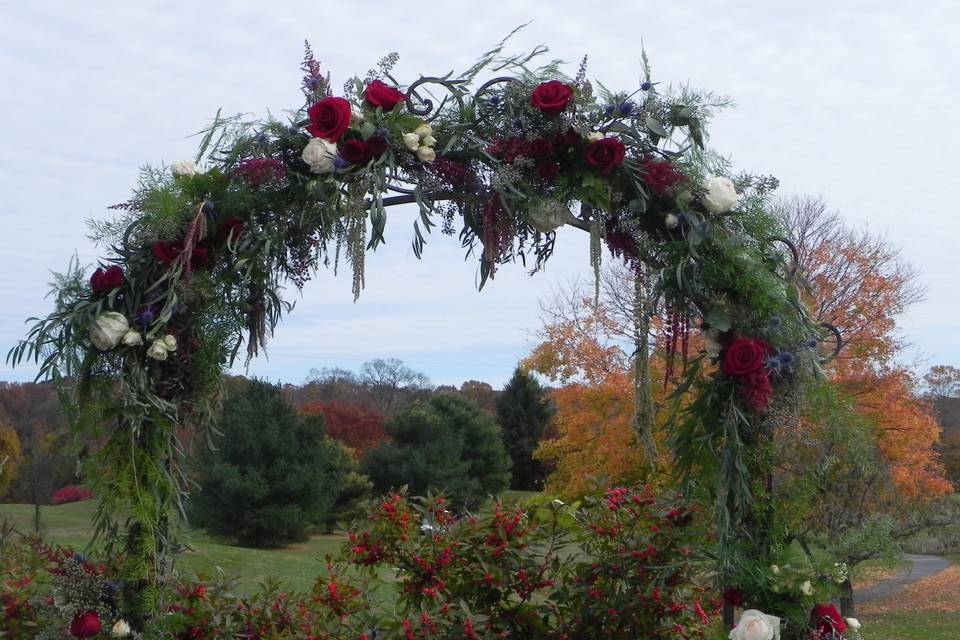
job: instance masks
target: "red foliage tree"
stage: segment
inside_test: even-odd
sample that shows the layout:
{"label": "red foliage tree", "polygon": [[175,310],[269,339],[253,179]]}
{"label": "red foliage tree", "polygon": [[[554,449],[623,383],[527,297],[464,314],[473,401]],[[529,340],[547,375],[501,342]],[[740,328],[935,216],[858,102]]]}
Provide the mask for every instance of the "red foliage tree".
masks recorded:
{"label": "red foliage tree", "polygon": [[342,402],[312,402],[301,407],[300,412],[306,415],[323,415],[327,435],[345,444],[355,451],[358,458],[363,456],[369,449],[377,447],[389,438],[383,428],[384,416],[377,412],[363,407]]}

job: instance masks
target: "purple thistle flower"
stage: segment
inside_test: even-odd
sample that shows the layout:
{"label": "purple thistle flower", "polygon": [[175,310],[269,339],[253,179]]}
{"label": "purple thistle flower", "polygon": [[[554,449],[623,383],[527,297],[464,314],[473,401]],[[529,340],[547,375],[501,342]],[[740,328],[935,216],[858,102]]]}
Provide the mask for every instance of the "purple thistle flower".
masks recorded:
{"label": "purple thistle flower", "polygon": [[819,340],[816,338],[811,338],[806,341],[805,346],[808,348],[812,349],[816,348],[819,344]]}
{"label": "purple thistle flower", "polygon": [[616,109],[615,105],[610,104],[605,106],[604,111],[605,115],[609,116],[613,115],[616,110]]}
{"label": "purple thistle flower", "polygon": [[648,81],[645,81],[647,82],[642,83],[640,87],[642,91],[648,91],[653,87],[653,83]]}
{"label": "purple thistle flower", "polygon": [[794,356],[792,353],[784,351],[779,354],[778,358],[781,364],[785,366],[789,366],[794,360]]}
{"label": "purple thistle flower", "polygon": [[334,166],[338,169],[344,169],[350,166],[352,164],[346,160],[339,155],[334,158]]}
{"label": "purple thistle flower", "polygon": [[766,364],[766,368],[772,371],[776,371],[780,369],[781,363],[779,359],[775,357],[767,358]]}
{"label": "purple thistle flower", "polygon": [[780,326],[782,322],[781,318],[777,316],[776,316],[769,318],[769,326],[772,328],[776,328]]}
{"label": "purple thistle flower", "polygon": [[147,307],[142,309],[138,312],[137,317],[143,326],[145,328],[152,324],[156,318],[156,313],[153,307]]}
{"label": "purple thistle flower", "polygon": [[634,104],[630,101],[626,101],[619,106],[619,110],[620,114],[624,116],[629,115],[633,112],[634,108]]}

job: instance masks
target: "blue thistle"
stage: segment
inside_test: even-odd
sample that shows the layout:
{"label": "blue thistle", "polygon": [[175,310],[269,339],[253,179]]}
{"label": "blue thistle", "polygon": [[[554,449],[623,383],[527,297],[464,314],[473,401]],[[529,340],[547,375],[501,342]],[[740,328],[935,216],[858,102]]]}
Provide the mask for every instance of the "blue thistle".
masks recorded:
{"label": "blue thistle", "polygon": [[772,357],[767,359],[766,364],[766,368],[772,371],[778,371],[781,366],[780,360],[776,357]]}
{"label": "blue thistle", "polygon": [[781,364],[785,366],[789,366],[794,360],[794,356],[791,352],[784,351],[777,356]]}
{"label": "blue thistle", "polygon": [[816,338],[811,338],[806,341],[805,346],[808,348],[812,349],[816,348],[819,344],[819,340]]}
{"label": "blue thistle", "polygon": [[606,105],[604,109],[604,112],[606,116],[612,116],[616,110],[616,109],[615,105],[609,104],[611,105]]}
{"label": "blue thistle", "polygon": [[653,83],[649,81],[645,81],[647,82],[643,82],[640,86],[641,91],[648,91],[653,87]]}
{"label": "blue thistle", "polygon": [[338,169],[344,169],[350,166],[350,163],[340,156],[339,155],[334,158],[334,167]]}
{"label": "blue thistle", "polygon": [[619,111],[621,115],[625,116],[630,115],[633,111],[635,107],[634,103],[629,101],[624,101],[619,107]]}
{"label": "blue thistle", "polygon": [[776,316],[769,318],[769,326],[772,328],[776,328],[780,326],[782,322],[781,318],[777,316]]}

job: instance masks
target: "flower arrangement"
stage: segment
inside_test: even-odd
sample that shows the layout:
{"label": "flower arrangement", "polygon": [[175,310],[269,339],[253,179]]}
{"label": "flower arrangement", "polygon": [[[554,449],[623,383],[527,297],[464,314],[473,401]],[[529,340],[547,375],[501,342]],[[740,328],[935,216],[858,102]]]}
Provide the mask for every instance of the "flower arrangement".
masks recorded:
{"label": "flower arrangement", "polygon": [[[290,304],[281,296],[284,282],[301,287],[319,266],[350,262],[355,298],[365,285],[364,254],[384,241],[388,206],[416,204],[413,251],[419,257],[431,228],[458,235],[467,251],[477,250],[481,287],[507,262],[521,261],[539,270],[552,254],[558,227],[566,225],[589,233],[590,262],[598,274],[603,247],[655,282],[656,310],[664,319],[671,380],[675,355],[681,363],[677,396],[692,392],[693,399],[671,427],[677,466],[691,477],[718,477],[730,513],[720,520],[721,563],[729,574],[735,545],[756,483],[763,473],[744,462],[746,447],[762,440],[770,407],[816,368],[816,360],[783,346],[809,344],[813,355],[822,333],[804,310],[794,264],[781,253],[782,228],[764,209],[776,179],[738,174],[705,147],[707,120],[728,100],[687,88],[672,90],[657,85],[644,55],[641,84],[633,91],[612,91],[588,81],[585,61],[572,78],[554,60],[541,64],[544,47],[524,56],[507,56],[502,43],[462,74],[421,78],[402,88],[391,73],[397,56],[387,56],[370,75],[335,88],[308,46],[302,65],[304,102],[287,121],[217,117],[203,137],[196,158],[146,170],[131,199],[115,207],[118,219],[95,225],[96,236],[113,252],[87,280],[75,264],[60,280],[54,313],[38,321],[7,358],[15,364],[29,357],[40,363],[40,373],[71,387],[78,433],[106,431],[105,443],[95,456],[99,531],[113,530],[119,513],[132,514],[127,545],[141,554],[129,559],[127,579],[141,585],[152,581],[170,547],[186,487],[177,458],[177,434],[210,428],[218,403],[221,371],[245,348],[248,359],[256,356]],[[697,328],[719,345],[714,372],[706,355],[688,354],[689,334]],[[373,548],[366,557],[373,563],[389,550]],[[775,331],[763,318],[779,318]]]}

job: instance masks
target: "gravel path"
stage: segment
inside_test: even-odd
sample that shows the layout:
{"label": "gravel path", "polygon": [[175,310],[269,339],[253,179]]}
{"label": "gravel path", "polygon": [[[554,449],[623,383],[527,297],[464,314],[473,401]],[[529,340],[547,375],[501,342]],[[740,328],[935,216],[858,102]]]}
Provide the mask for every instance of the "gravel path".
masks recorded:
{"label": "gravel path", "polygon": [[906,586],[920,580],[934,575],[950,567],[953,563],[943,557],[925,555],[905,554],[904,558],[911,563],[910,567],[890,579],[861,590],[856,590],[854,593],[855,603],[860,604],[868,603],[895,595]]}

